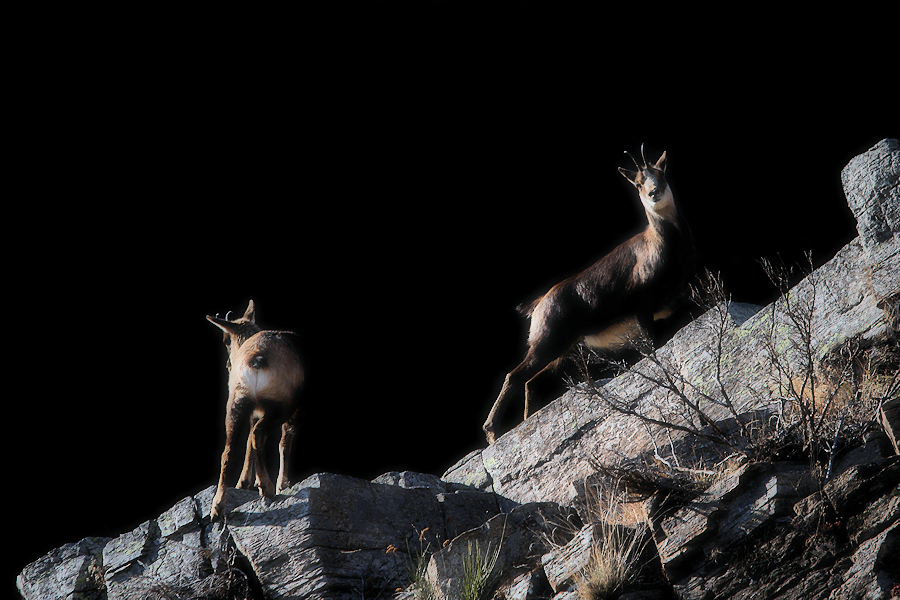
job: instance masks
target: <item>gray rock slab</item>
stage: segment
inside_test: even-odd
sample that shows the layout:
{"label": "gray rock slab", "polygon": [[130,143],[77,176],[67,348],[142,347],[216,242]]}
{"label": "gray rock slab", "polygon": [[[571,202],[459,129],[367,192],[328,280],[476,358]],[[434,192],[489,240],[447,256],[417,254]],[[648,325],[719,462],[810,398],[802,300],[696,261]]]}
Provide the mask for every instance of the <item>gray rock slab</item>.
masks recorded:
{"label": "gray rock slab", "polygon": [[499,511],[493,495],[473,490],[446,492],[447,486],[432,476],[388,474],[377,479],[391,483],[378,483],[332,474],[317,474],[296,485],[285,494],[274,499],[261,499],[243,505],[229,515],[229,529],[239,550],[249,559],[258,578],[272,598],[337,598],[365,592],[366,586],[382,587],[405,580],[411,553],[420,551],[425,542],[435,548],[465,528],[481,524]]}
{"label": "gray rock slab", "polygon": [[844,583],[829,597],[834,600],[847,600],[859,598],[892,598],[891,592],[900,581],[900,570],[897,565],[900,552],[900,523],[896,523],[879,535],[864,543],[857,549],[852,558],[853,565],[844,575]]}
{"label": "gray rock slab", "polygon": [[[186,497],[155,519],[149,520],[135,529],[109,541],[103,549],[103,566],[107,595],[110,600],[126,600],[144,598],[154,595],[188,597],[210,593],[219,586],[226,585],[222,578],[227,576],[224,572],[229,566],[218,541],[222,539],[222,523],[209,526],[208,517],[216,487],[212,486],[193,496]],[[227,499],[227,507],[231,510],[260,497],[256,491],[230,489]]]}
{"label": "gray rock slab", "polygon": [[589,524],[584,527],[572,540],[563,546],[554,549],[542,557],[542,562],[546,576],[554,592],[565,591],[564,586],[574,583],[575,578],[585,570],[591,557],[592,549],[598,541],[598,537],[604,533],[600,524]]}
{"label": "gray rock slab", "polygon": [[900,234],[900,142],[895,139],[884,139],[868,151],[853,158],[842,171],[841,178],[848,204],[856,219],[862,245],[869,256],[875,292],[881,296],[890,296],[900,291],[881,276],[889,264],[893,263],[897,253],[897,241]]}
{"label": "gray rock slab", "polygon": [[38,560],[28,565],[17,578],[17,587],[22,597],[28,600],[56,600],[60,598],[80,598],[84,600],[100,600],[106,598],[105,587],[103,576],[103,550],[110,538],[91,537],[57,548]]}

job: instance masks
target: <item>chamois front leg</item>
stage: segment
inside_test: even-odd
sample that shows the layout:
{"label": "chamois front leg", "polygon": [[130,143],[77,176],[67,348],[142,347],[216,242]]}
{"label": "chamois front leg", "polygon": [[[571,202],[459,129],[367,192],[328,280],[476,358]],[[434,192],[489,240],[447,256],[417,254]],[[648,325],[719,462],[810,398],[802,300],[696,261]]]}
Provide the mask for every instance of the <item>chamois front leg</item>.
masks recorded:
{"label": "chamois front leg", "polygon": [[483,425],[483,430],[485,434],[487,443],[491,445],[495,443],[496,439],[494,420],[496,415],[509,396],[516,393],[515,384],[512,379],[514,373],[509,373],[506,377],[500,392],[487,417]]}
{"label": "chamois front leg", "polygon": [[524,413],[527,419],[529,409],[527,396],[526,383],[547,367],[560,356],[553,351],[544,351],[543,344],[532,344],[529,349],[524,360],[506,376],[503,386],[483,426],[488,444],[494,444],[496,437],[494,420],[501,407],[512,397],[525,397]]}

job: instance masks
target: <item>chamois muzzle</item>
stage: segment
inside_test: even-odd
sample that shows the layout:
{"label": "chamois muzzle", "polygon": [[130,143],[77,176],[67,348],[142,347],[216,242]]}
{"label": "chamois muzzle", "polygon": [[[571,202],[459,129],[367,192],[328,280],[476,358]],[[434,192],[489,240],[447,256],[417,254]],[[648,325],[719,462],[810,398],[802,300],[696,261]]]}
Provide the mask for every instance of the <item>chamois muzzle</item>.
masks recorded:
{"label": "chamois muzzle", "polygon": [[652,200],[656,201],[661,200],[666,190],[666,182],[663,180],[661,180],[656,188],[648,193],[648,195]]}

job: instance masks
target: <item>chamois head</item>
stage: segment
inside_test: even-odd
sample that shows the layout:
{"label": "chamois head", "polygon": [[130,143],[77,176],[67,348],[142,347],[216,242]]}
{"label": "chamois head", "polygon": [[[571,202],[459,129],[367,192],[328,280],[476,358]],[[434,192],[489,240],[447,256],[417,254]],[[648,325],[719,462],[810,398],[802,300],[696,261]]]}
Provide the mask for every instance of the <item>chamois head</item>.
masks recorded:
{"label": "chamois head", "polygon": [[631,171],[620,167],[619,172],[637,188],[641,200],[647,212],[653,215],[664,218],[669,217],[674,209],[674,199],[665,178],[666,162],[666,154],[665,150],[655,164],[648,165],[641,145],[641,154],[643,165],[638,164],[637,160],[629,153],[625,151],[635,164],[637,171]]}
{"label": "chamois head", "polygon": [[[205,317],[224,332],[224,342],[229,351],[229,356],[232,348],[237,349],[248,339],[261,330],[255,321],[255,306],[253,300],[250,300],[247,309],[242,317],[233,321],[228,320],[229,312],[224,320],[218,317],[218,315]],[[228,366],[230,370],[230,358],[229,358]]]}

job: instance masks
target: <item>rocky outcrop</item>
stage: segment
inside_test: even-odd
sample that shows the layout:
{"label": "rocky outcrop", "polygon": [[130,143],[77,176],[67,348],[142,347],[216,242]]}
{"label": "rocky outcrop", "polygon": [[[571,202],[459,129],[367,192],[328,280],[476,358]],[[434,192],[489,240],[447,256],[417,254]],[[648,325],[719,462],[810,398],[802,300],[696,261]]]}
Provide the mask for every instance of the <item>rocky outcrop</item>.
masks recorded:
{"label": "rocky outcrop", "polygon": [[[900,581],[893,561],[900,541],[898,500],[895,489],[900,481],[900,457],[895,456],[864,465],[856,465],[826,485],[824,490],[806,496],[794,485],[798,479],[792,473],[800,474],[800,489],[805,485],[803,473],[809,474],[808,465],[746,465],[671,516],[653,521],[664,569],[679,598],[688,599],[761,597],[766,598],[889,598],[893,587]],[[857,503],[840,502],[844,496],[856,496]],[[872,501],[873,506],[858,502],[864,497]],[[878,522],[868,524],[870,517]]]}
{"label": "rocky outcrop", "polygon": [[270,598],[355,598],[362,594],[382,594],[406,579],[410,549],[439,544],[481,525],[500,510],[495,496],[440,481],[436,476],[405,472],[385,474],[374,482],[330,474],[315,474],[274,499],[261,499],[255,491],[239,490],[229,491],[227,525],[208,523],[215,487],[183,500],[158,517],[115,539],[89,539],[60,549],[26,568],[19,578],[19,589],[26,598],[61,598],[77,592],[84,598],[135,599],[152,598],[230,598],[255,593]]}
{"label": "rocky outcrop", "polygon": [[[900,595],[896,557],[900,552],[900,459],[897,455],[899,386],[889,380],[897,368],[896,339],[900,292],[900,143],[887,139],[852,161],[841,174],[849,204],[858,221],[860,236],[768,308],[721,302],[689,324],[662,348],[613,380],[574,388],[484,449],[471,453],[440,477],[408,472],[386,474],[371,482],[332,474],[316,474],[273,499],[260,499],[255,492],[231,490],[226,524],[208,522],[214,487],[182,500],[165,513],[116,538],[90,538],[58,548],[26,567],[16,582],[24,598],[462,598],[474,582],[485,587],[484,598],[527,599],[619,598],[887,598]],[[826,380],[829,368],[849,356],[884,376],[879,410],[857,448],[828,447],[827,472],[814,460],[786,460],[778,448],[765,463],[745,456],[710,471],[723,452],[715,437],[744,423],[743,415],[785,417],[782,389],[814,359],[817,380]],[[715,480],[703,491],[659,485],[650,497],[614,513],[592,509],[598,466],[680,462]],[[667,428],[645,417],[664,414],[680,394],[703,403],[704,425],[716,435],[696,437],[696,431]],[[600,550],[617,552],[629,565],[620,581],[607,587]],[[809,337],[799,344],[791,323],[791,305],[807,308]]]}

